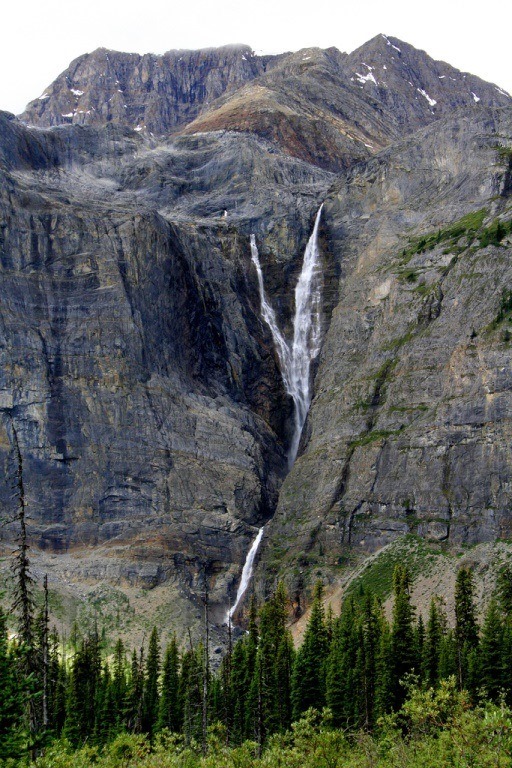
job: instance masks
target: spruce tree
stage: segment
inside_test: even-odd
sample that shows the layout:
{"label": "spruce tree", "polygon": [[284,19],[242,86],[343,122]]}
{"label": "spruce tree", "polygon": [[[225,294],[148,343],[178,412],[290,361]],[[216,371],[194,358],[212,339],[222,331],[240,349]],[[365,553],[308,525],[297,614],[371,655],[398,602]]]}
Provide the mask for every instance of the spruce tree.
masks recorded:
{"label": "spruce tree", "polygon": [[83,640],[72,661],[66,700],[66,719],[64,724],[63,733],[75,749],[94,737],[96,729],[96,713],[97,697],[101,672],[101,658],[98,634],[93,633]]}
{"label": "spruce tree", "polygon": [[504,629],[496,600],[492,599],[489,604],[484,620],[478,657],[479,675],[479,682],[489,697],[496,700],[503,689],[505,681],[504,668]]}
{"label": "spruce tree", "polygon": [[175,634],[174,633],[166,649],[162,671],[162,686],[159,709],[157,726],[157,730],[167,729],[171,732],[178,732],[180,727],[181,721],[179,706],[179,676],[180,664],[179,651]]}
{"label": "spruce tree", "polygon": [[290,675],[292,648],[289,632],[286,627],[286,615],[287,595],[283,584],[279,584],[273,597],[265,603],[260,612],[259,631],[259,639],[254,671],[249,692],[250,709],[248,715],[253,736],[261,746],[268,735],[286,729],[289,725],[289,714],[291,710],[290,695]]}
{"label": "spruce tree", "polygon": [[0,606],[0,764],[10,758],[19,758],[24,738],[23,729],[23,699],[16,675],[14,659],[9,650],[5,615]]}
{"label": "spruce tree", "polygon": [[357,688],[356,677],[358,669],[359,635],[359,621],[353,599],[348,599],[343,605],[341,615],[334,625],[333,630],[333,635],[326,661],[326,702],[333,714],[334,723],[345,728],[354,724],[356,708],[354,694]]}
{"label": "spruce tree", "polygon": [[202,738],[202,702],[203,662],[204,652],[201,644],[197,649],[191,648],[183,654],[181,664],[181,671],[179,683],[179,708],[182,713],[183,723],[182,727],[184,736],[187,744],[194,740],[200,743]]}
{"label": "spruce tree", "polygon": [[405,700],[405,690],[402,683],[406,675],[414,669],[415,662],[413,620],[413,609],[410,598],[410,576],[408,570],[400,565],[395,567],[393,578],[394,600],[391,633],[391,697],[392,705],[395,710],[399,709]]}
{"label": "spruce tree", "polygon": [[498,576],[497,583],[497,598],[506,622],[512,622],[512,569],[509,565],[505,565],[502,569]]}
{"label": "spruce tree", "polygon": [[476,618],[476,609],[474,599],[474,584],[471,572],[468,568],[462,567],[457,574],[455,589],[455,636],[457,647],[458,680],[461,688],[467,687],[470,683],[469,668],[469,660],[478,644],[478,626]]}
{"label": "spruce tree", "polygon": [[454,629],[447,629],[441,640],[441,645],[439,657],[439,680],[445,680],[453,676],[458,680],[459,672],[459,667],[457,645]]}
{"label": "spruce tree", "polygon": [[237,740],[254,739],[257,732],[255,714],[258,710],[258,690],[256,673],[257,655],[259,642],[258,611],[256,599],[253,594],[250,604],[248,634],[244,641],[240,655],[237,655],[238,649],[238,644],[235,645],[232,664],[233,668],[233,689],[241,692],[236,697],[234,712],[234,732]]}
{"label": "spruce tree", "polygon": [[119,638],[115,644],[113,657],[112,670],[111,696],[114,724],[114,730],[117,734],[122,731],[125,718],[125,707],[127,694],[128,690],[127,675],[126,652],[122,640]]}
{"label": "spruce tree", "polygon": [[430,603],[429,614],[427,622],[424,649],[423,665],[425,680],[429,686],[435,687],[440,679],[440,663],[443,637],[446,635],[447,623],[446,616],[442,608],[440,600],[437,596],[433,596]]}
{"label": "spruce tree", "polygon": [[94,708],[95,721],[94,732],[94,742],[100,746],[103,746],[113,738],[117,732],[116,713],[114,705],[112,678],[109,665],[105,662],[97,684]]}
{"label": "spruce tree", "polygon": [[138,655],[134,648],[132,653],[129,679],[126,692],[126,701],[124,709],[124,718],[129,731],[136,733],[140,733],[142,729],[142,717],[144,682],[144,653],[142,645]]}
{"label": "spruce tree", "polygon": [[328,650],[327,633],[323,603],[323,585],[319,582],[315,588],[314,597],[310,617],[305,632],[303,642],[296,655],[292,677],[292,692],[293,718],[298,719],[302,713],[311,707],[321,710],[325,704],[325,686],[326,666]]}
{"label": "spruce tree", "polygon": [[160,662],[160,653],[158,633],[156,627],[154,627],[150,636],[145,674],[143,696],[142,719],[142,728],[143,732],[148,733],[151,738],[157,723],[159,711],[159,684]]}
{"label": "spruce tree", "polygon": [[29,553],[25,508],[26,506],[23,467],[23,459],[15,426],[11,422],[11,426],[16,462],[15,483],[18,509],[17,516],[18,525],[17,546],[12,564],[14,579],[14,590],[13,611],[18,620],[18,637],[17,662],[20,683],[24,694],[26,716],[33,758],[38,739],[38,733],[42,725],[42,719],[39,704],[39,688],[40,678],[34,634],[35,608],[33,594],[33,580],[30,572]]}
{"label": "spruce tree", "polygon": [[60,735],[64,724],[65,716],[65,707],[67,683],[67,673],[65,661],[61,659],[59,651],[60,645],[59,635],[54,627],[49,636],[49,667],[48,674],[49,678],[48,689],[49,721],[49,728],[52,733],[58,736]]}
{"label": "spruce tree", "polygon": [[362,699],[362,715],[361,726],[368,730],[372,729],[376,720],[376,693],[378,685],[378,661],[381,642],[383,617],[382,608],[378,600],[370,593],[364,598],[363,614],[361,618],[361,643],[364,656],[364,662],[362,666],[360,679]]}

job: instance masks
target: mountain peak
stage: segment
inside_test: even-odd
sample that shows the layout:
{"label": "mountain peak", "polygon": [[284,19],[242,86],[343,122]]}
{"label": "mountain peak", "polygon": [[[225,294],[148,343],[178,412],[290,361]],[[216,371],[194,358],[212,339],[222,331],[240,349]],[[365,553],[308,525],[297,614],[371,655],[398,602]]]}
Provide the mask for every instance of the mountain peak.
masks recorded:
{"label": "mountain peak", "polygon": [[274,56],[257,56],[248,45],[240,44],[197,50],[171,50],[162,55],[124,53],[100,48],[75,60],[41,96],[29,104],[21,120],[40,126],[75,124],[99,126],[112,123],[161,136],[223,129],[255,133],[278,144],[289,153],[330,170],[339,170],[373,152],[378,151],[395,139],[461,109],[473,109],[476,105],[496,107],[511,104],[511,98],[501,89],[435,59],[395,37],[379,34],[350,54],[313,47]]}

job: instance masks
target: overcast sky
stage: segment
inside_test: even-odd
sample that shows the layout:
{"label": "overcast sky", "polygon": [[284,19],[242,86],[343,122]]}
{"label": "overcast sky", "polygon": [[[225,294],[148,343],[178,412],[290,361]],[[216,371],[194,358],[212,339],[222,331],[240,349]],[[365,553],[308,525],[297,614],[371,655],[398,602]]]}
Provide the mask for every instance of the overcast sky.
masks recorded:
{"label": "overcast sky", "polygon": [[469,0],[429,0],[420,4],[407,0],[366,0],[347,3],[342,0],[254,0],[250,3],[237,0],[96,0],[6,0],[1,12],[0,77],[0,108],[19,114],[31,99],[36,98],[73,59],[100,46],[124,51],[161,53],[175,48],[197,48],[244,42],[258,52],[274,53],[312,46],[333,47],[349,52],[379,33],[395,36],[462,70],[471,72],[512,92],[512,67],[511,44],[512,3],[507,0],[488,2]]}

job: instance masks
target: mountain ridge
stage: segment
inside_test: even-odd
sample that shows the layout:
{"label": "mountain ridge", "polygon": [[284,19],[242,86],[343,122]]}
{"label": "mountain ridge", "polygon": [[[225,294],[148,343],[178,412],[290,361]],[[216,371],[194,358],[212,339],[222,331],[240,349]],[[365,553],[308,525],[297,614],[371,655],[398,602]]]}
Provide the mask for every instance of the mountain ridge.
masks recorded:
{"label": "mountain ridge", "polygon": [[[508,537],[512,464],[510,453],[509,307],[504,292],[512,289],[510,269],[512,98],[454,70],[392,37],[377,36],[352,54],[312,49],[261,60],[240,46],[171,59],[187,73],[178,83],[155,59],[128,55],[94,51],[56,79],[48,99],[36,100],[22,118],[40,123],[35,128],[0,112],[0,355],[0,461],[4,479],[0,492],[6,515],[13,515],[14,424],[23,458],[35,568],[49,570],[52,587],[76,603],[100,601],[103,580],[111,603],[128,606],[119,630],[149,621],[145,602],[179,633],[200,623],[200,592],[209,583],[213,622],[221,624],[255,532],[266,523],[254,584],[263,596],[281,575],[302,602],[317,574],[333,585],[352,554],[362,556],[408,533],[456,546]],[[249,237],[255,234],[266,291],[285,335],[291,337],[294,288],[317,210],[324,201],[319,240],[323,270],[323,351],[314,366],[314,395],[294,469],[286,474],[292,407],[284,388],[272,337],[261,315]],[[140,126],[141,109],[163,129],[159,136]],[[17,530],[12,521],[1,529],[6,554]],[[223,629],[215,628],[216,642],[223,643]]]}

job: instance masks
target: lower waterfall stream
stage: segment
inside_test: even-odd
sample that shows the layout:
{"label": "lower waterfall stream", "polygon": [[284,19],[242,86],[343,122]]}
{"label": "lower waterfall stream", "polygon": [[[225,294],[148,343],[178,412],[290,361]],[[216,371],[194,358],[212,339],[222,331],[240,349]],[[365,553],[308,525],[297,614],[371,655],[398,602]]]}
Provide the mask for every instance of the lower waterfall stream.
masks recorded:
{"label": "lower waterfall stream", "polygon": [[[311,364],[318,355],[321,344],[321,321],[322,275],[319,256],[318,233],[323,203],[317,213],[312,233],[305,249],[302,268],[295,289],[295,310],[293,322],[293,338],[291,343],[287,342],[277,323],[276,315],[266,295],[255,235],[250,236],[251,257],[257,273],[262,318],[270,328],[277,354],[282,378],[286,392],[292,397],[294,408],[293,432],[288,452],[288,468],[292,467],[297,455],[302,431],[311,402],[310,377]],[[245,561],[234,605],[227,612],[226,623],[230,623],[252,577],[254,560],[264,532],[262,526],[253,542]]]}

